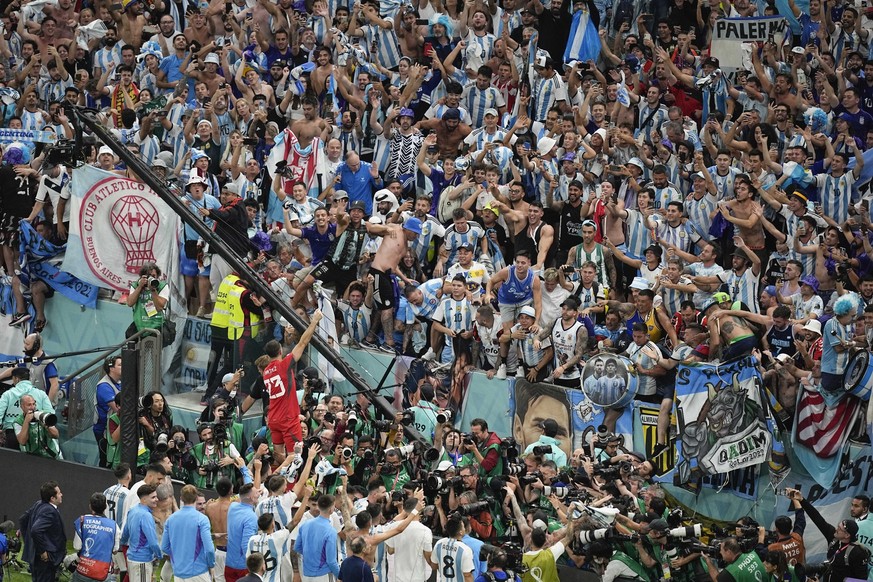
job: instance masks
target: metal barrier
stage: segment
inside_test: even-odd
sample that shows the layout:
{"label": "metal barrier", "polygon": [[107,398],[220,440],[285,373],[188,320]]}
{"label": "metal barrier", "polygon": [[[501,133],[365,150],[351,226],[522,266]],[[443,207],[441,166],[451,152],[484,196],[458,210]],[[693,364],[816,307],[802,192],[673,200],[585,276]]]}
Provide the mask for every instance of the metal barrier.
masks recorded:
{"label": "metal barrier", "polygon": [[115,353],[120,353],[120,348],[129,341],[138,339],[139,366],[142,373],[139,396],[151,391],[161,390],[161,364],[162,338],[159,330],[143,329],[124,342],[102,352],[92,360],[68,376],[67,385],[66,419],[67,425],[66,440],[71,440],[81,433],[90,429],[96,421],[96,387],[104,376],[103,365],[106,358]]}

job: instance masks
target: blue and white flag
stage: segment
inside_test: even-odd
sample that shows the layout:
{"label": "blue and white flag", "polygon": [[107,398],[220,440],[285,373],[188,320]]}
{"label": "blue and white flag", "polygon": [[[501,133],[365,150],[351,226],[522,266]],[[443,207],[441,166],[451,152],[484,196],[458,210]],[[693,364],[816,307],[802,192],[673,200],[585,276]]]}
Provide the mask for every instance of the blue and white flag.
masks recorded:
{"label": "blue and white flag", "polygon": [[99,287],[80,280],[72,274],[61,270],[50,260],[64,253],[65,247],[56,245],[46,240],[39,235],[29,222],[22,220],[20,224],[21,235],[20,240],[20,268],[22,275],[31,279],[36,278],[42,281],[61,294],[79,304],[92,309],[96,308]]}
{"label": "blue and white flag", "polygon": [[792,161],[788,161],[783,164],[783,174],[790,176],[784,183],[783,188],[787,187],[788,185],[795,184],[802,188],[806,188],[813,183],[815,179],[811,172],[807,170],[801,165]]}
{"label": "blue and white flag", "polygon": [[573,16],[568,43],[564,55],[564,62],[568,63],[574,60],[582,62],[599,59],[601,44],[598,29],[591,20],[587,10],[579,10]]}

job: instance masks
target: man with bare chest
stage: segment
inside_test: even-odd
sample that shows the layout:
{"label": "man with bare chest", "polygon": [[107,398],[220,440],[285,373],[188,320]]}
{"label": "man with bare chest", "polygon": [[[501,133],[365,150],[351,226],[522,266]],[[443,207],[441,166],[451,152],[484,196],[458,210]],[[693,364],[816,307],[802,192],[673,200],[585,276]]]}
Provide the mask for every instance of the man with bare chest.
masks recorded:
{"label": "man with bare chest", "polygon": [[392,277],[392,272],[397,269],[400,261],[405,255],[409,246],[409,242],[413,241],[422,233],[421,222],[417,217],[409,217],[402,225],[394,223],[385,225],[366,223],[367,234],[383,237],[370,268],[370,273],[374,278],[373,284],[374,288],[373,295],[374,307],[379,311],[384,337],[384,343],[379,345],[381,350],[384,346],[389,353],[396,353],[393,332],[394,313],[396,305],[395,294],[395,287]]}
{"label": "man with bare chest", "polygon": [[142,38],[143,28],[146,24],[146,20],[144,14],[144,5],[143,0],[133,0],[125,6],[120,13],[113,11],[111,14],[116,23],[119,35],[124,42],[138,48],[142,46]]}
{"label": "man with bare chest", "polygon": [[720,303],[714,300],[705,307],[703,312],[708,318],[707,322],[710,332],[710,351],[715,350],[721,343],[723,347],[721,360],[726,361],[749,354],[759,346],[758,337],[745,319],[732,314],[730,310],[720,309],[721,305],[727,306],[728,302]]}
{"label": "man with bare chest", "polygon": [[224,570],[227,546],[227,519],[229,507],[231,503],[232,487],[231,481],[225,477],[220,477],[216,484],[216,491],[220,497],[208,501],[204,511],[210,522],[210,526],[215,546],[215,582],[224,582]]}
{"label": "man with bare chest", "polygon": [[314,97],[306,95],[302,100],[302,106],[303,118],[292,123],[291,129],[298,138],[302,148],[312,143],[313,138],[320,136],[328,123],[318,115],[318,102]]}

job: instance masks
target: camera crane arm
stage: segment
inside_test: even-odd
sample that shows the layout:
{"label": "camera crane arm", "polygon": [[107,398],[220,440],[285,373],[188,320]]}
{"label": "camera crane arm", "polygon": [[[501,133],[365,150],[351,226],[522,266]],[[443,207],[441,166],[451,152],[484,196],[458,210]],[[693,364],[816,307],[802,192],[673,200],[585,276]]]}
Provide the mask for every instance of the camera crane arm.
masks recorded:
{"label": "camera crane arm", "polygon": [[[267,299],[272,310],[279,313],[300,333],[304,333],[308,326],[290,306],[284,303],[266,282],[236,253],[220,238],[202,222],[194,218],[184,205],[139,157],[129,151],[97,119],[94,111],[71,105],[69,114],[76,130],[76,144],[81,145],[82,124],[98,137],[147,185],[189,226],[209,245],[211,250],[221,256],[259,296]],[[384,397],[375,392],[357,372],[329,346],[318,334],[312,336],[311,345],[358,390],[366,394],[369,400],[389,418],[394,418],[395,409]],[[409,439],[426,444],[426,439],[415,429],[405,425],[404,431]]]}

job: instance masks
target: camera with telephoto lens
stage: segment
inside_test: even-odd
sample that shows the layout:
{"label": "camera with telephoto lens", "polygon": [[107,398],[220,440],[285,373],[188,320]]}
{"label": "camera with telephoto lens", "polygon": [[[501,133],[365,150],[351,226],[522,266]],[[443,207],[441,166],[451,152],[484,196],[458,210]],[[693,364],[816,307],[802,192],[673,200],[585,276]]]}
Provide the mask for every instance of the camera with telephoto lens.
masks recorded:
{"label": "camera with telephoto lens", "polygon": [[701,543],[697,538],[689,538],[687,539],[679,539],[673,542],[679,556],[688,556],[692,554],[699,553],[715,558],[720,558],[720,546],[721,540],[715,540],[709,545]]}
{"label": "camera with telephoto lens", "polygon": [[504,475],[510,476],[515,475],[523,475],[527,472],[527,468],[525,464],[521,463],[504,463]]}
{"label": "camera with telephoto lens", "polygon": [[532,451],[534,455],[539,456],[544,456],[553,453],[551,445],[539,445],[533,447]]}
{"label": "camera with telephoto lens", "polygon": [[160,284],[160,280],[154,277],[149,277],[148,281],[148,285],[151,289],[156,290],[157,290]]}
{"label": "camera with telephoto lens", "polygon": [[416,448],[416,444],[409,444],[401,446],[395,447],[385,449],[384,453],[386,454],[390,451],[396,452],[403,459],[407,458],[415,452]]}
{"label": "camera with telephoto lens", "polygon": [[323,422],[332,424],[336,422],[336,417],[332,412],[328,411],[324,413],[323,418]]}
{"label": "camera with telephoto lens", "polygon": [[344,460],[350,460],[353,456],[354,452],[352,448],[348,447],[342,447],[338,452],[339,456]]}
{"label": "camera with telephoto lens", "polygon": [[609,442],[612,435],[608,429],[607,425],[601,425],[597,428],[596,441],[596,445],[600,448],[604,448]]}
{"label": "camera with telephoto lens", "polygon": [[358,414],[356,409],[352,408],[348,410],[347,415],[346,425],[350,430],[355,428],[358,422]]}
{"label": "camera with telephoto lens", "polygon": [[154,442],[154,451],[161,453],[165,453],[168,451],[170,438],[169,432],[165,430],[160,430],[155,433]]}
{"label": "camera with telephoto lens", "polygon": [[599,463],[593,466],[593,475],[598,476],[607,481],[612,481],[621,477],[620,467],[604,463]]}
{"label": "camera with telephoto lens", "polygon": [[437,423],[442,424],[449,423],[452,419],[453,415],[452,411],[444,410],[436,414],[436,419]]}
{"label": "camera with telephoto lens", "polygon": [[463,445],[474,445],[475,441],[472,435],[465,433],[461,433],[461,437]]}
{"label": "camera with telephoto lens", "polygon": [[534,472],[526,475],[522,475],[518,477],[519,482],[524,485],[529,485],[534,483],[538,480],[542,479],[543,475],[539,470]]}
{"label": "camera with telephoto lens", "polygon": [[388,432],[391,428],[394,423],[390,420],[373,420],[372,423],[375,429],[381,432]]}
{"label": "camera with telephoto lens", "polygon": [[57,423],[57,417],[54,413],[47,411],[35,411],[33,414],[33,420],[47,427],[54,427]]}
{"label": "camera with telephoto lens", "polygon": [[210,460],[200,465],[200,467],[206,474],[206,488],[213,489],[217,475],[221,468],[219,462],[215,460]]}
{"label": "camera with telephoto lens", "polygon": [[698,523],[690,526],[686,526],[678,527],[668,530],[667,535],[672,538],[676,539],[695,538],[699,538],[702,534],[702,525]]}
{"label": "camera with telephoto lens", "polygon": [[459,506],[457,511],[462,515],[467,516],[476,515],[489,510],[490,508],[488,501],[477,501],[477,502],[466,504],[462,504]]}
{"label": "camera with telephoto lens", "polygon": [[629,535],[620,533],[613,528],[602,528],[591,530],[584,530],[579,532],[578,537],[582,543],[589,543],[596,540],[638,542],[641,536],[634,534]]}
{"label": "camera with telephoto lens", "polygon": [[439,459],[440,455],[440,451],[433,447],[429,447],[431,448],[426,449],[423,455],[425,461],[431,463]]}

